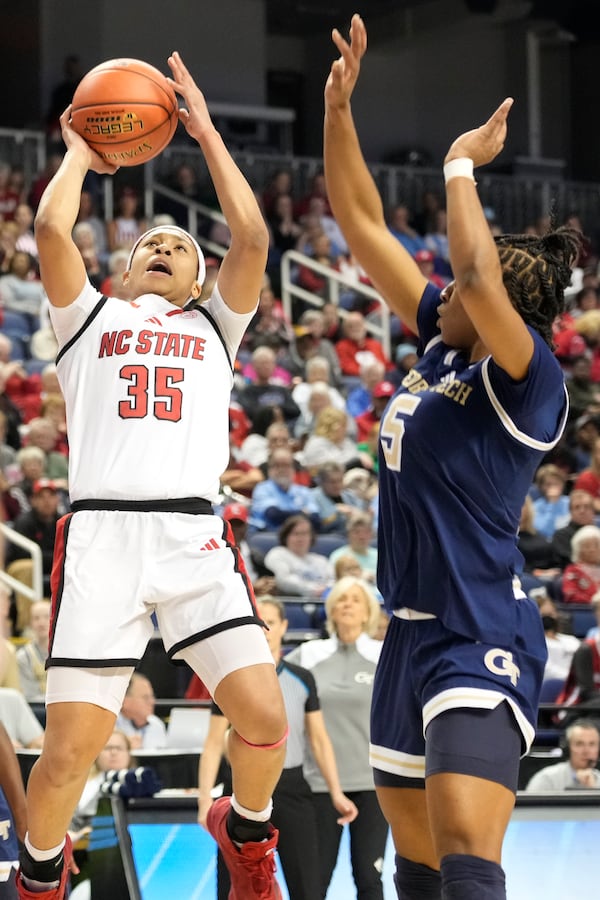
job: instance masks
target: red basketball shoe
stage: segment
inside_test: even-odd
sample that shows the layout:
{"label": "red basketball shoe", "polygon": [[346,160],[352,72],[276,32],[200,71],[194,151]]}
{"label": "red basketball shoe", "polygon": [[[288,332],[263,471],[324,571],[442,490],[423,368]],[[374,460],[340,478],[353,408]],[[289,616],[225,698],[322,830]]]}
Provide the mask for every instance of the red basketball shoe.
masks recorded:
{"label": "red basketball shoe", "polygon": [[25,887],[22,881],[20,871],[17,873],[16,884],[19,900],[64,900],[71,859],[73,854],[72,849],[72,844],[70,836],[67,833],[65,845],[63,852],[64,860],[59,887],[50,890],[36,893],[29,890]]}
{"label": "red basketball shoe", "polygon": [[230,875],[231,887],[228,900],[282,900],[282,895],[275,876],[276,867],[275,854],[278,836],[278,831],[273,829],[268,840],[263,842],[244,842],[239,850],[229,836],[226,827],[226,821],[231,806],[229,797],[222,797],[214,802],[207,815],[207,825],[209,831],[218,844]]}

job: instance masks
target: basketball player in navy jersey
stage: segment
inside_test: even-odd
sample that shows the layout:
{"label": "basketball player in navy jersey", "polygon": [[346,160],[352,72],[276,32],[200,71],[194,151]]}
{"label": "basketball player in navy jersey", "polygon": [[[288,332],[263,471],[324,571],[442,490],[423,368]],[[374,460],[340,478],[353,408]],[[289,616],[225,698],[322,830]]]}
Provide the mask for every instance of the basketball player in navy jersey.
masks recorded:
{"label": "basketball player in navy jersey", "polygon": [[566,420],[568,406],[562,374],[551,348],[553,320],[564,308],[564,294],[579,247],[580,234],[564,228],[541,237],[501,236],[494,241],[478,198],[472,168],[490,163],[503,148],[512,99],[505,100],[485,124],[458,137],[448,151],[444,165],[450,256],[455,280],[441,291],[429,283],[386,225],[380,197],[362,156],[349,104],[368,39],[362,18],[353,16],[349,43],[334,29],[333,40],[341,55],[333,64],[325,89],[325,167],[330,203],[353,253],[391,308],[419,338],[419,358],[389,402],[381,420],[378,586],[392,615],[376,675],[371,718],[371,757],[380,803],[392,829],[396,851],[395,887],[401,900],[499,900],[506,897],[501,855],[504,834],[513,809],[520,756],[532,743],[546,651],[539,612],[519,587],[516,538],[522,504],[541,458],[558,441]]}
{"label": "basketball player in navy jersey", "polygon": [[67,405],[72,513],[59,522],[52,582],[53,615],[50,632],[46,731],[42,754],[28,782],[28,830],[18,878],[19,897],[29,900],[63,900],[72,851],[65,834],[91,765],[111,733],[131,675],[153,632],[151,616],[155,612],[168,655],[186,660],[204,682],[234,728],[229,747],[235,795],[213,805],[207,825],[220,846],[231,874],[232,898],[281,898],[274,875],[277,832],[270,824],[271,795],[282,771],[287,723],[278,678],[244,567],[228,526],[211,510],[229,457],[228,414],[234,360],[242,335],[255,313],[267,257],[268,235],[255,197],[212,124],[205,100],[177,53],[169,57],[173,86],[187,102],[179,117],[202,150],[232,237],[210,299],[196,309],[205,269],[201,251],[193,237],[178,227],[156,227],[141,237],[132,252],[125,276],[134,302],[101,296],[87,281],[84,265],[71,237],[86,171],[113,172],[70,127],[68,109],[60,120],[67,151],[59,169],[43,195],[35,222],[41,272],[59,345],[57,371]]}

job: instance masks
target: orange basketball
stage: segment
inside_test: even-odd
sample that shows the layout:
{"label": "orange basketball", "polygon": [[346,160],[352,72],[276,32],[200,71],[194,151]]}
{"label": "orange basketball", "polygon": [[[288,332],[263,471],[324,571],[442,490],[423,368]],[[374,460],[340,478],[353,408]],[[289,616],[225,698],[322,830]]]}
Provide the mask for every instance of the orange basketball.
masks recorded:
{"label": "orange basketball", "polygon": [[166,147],[174,135],[178,121],[178,105],[175,93],[160,70],[143,61],[125,58],[109,60],[95,67],[84,76],[77,87],[72,100],[71,125],[101,157],[117,166],[132,166],[144,163],[156,156]]}

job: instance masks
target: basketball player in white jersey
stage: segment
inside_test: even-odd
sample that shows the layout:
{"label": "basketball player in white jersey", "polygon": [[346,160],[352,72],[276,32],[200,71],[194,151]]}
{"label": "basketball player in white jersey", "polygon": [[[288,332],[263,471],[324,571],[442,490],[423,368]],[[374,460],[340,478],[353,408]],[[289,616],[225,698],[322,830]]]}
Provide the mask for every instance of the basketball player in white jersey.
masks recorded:
{"label": "basketball player in white jersey", "polygon": [[196,309],[204,275],[204,260],[195,239],[175,226],[150,229],[134,246],[125,275],[134,302],[101,296],[87,281],[84,265],[71,237],[86,172],[114,173],[70,127],[68,109],[60,120],[67,154],[41,200],[36,220],[41,272],[59,345],[57,371],[67,406],[72,511],[59,524],[53,574],[45,744],[28,784],[28,830],[18,878],[19,897],[63,900],[72,851],[65,834],[91,765],[112,732],[127,685],[153,631],[151,616],[154,611],[169,656],[187,661],[209,689],[234,728],[229,749],[235,791],[230,807],[218,806],[208,825],[226,858],[235,898],[280,898],[273,862],[277,833],[270,824],[271,796],[283,766],[287,725],[278,679],[242,560],[227,525],[211,511],[228,458],[228,410],[234,358],[245,329],[255,313],[267,258],[268,234],[253,194],[211,122],[205,100],[177,53],[169,57],[173,85],[188,105],[179,112],[181,121],[201,147],[232,237],[210,300]]}

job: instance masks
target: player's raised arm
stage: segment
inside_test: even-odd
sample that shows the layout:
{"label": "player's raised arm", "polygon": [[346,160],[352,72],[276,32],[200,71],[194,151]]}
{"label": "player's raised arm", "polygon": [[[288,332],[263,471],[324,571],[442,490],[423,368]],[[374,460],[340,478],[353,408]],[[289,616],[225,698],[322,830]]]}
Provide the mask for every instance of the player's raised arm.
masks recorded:
{"label": "player's raised arm", "polygon": [[324,158],[328,197],[334,214],[353,253],[391,308],[412,331],[416,332],[416,313],[420,299],[427,282],[410,255],[388,229],[380,196],[363,157],[353,119],[350,100],[359,75],[361,59],[366,51],[367,37],[364,23],[360,16],[354,15],[351,23],[349,44],[335,28],[331,36],[341,55],[332,65],[325,89]]}
{"label": "player's raised arm", "polygon": [[255,308],[266,266],[269,240],[268,231],[253,191],[231,156],[212,121],[203,95],[177,52],[173,52],[168,61],[174,77],[170,80],[175,90],[183,96],[187,107],[179,110],[180,118],[189,134],[197,141],[202,150],[216,191],[220,206],[231,233],[230,247],[219,270],[218,285],[224,300],[230,308],[239,313],[249,312]]}
{"label": "player's raised arm", "polygon": [[84,263],[79,250],[72,240],[71,233],[77,217],[84,178],[90,169],[102,174],[113,174],[117,167],[103,161],[69,125],[70,108],[60,118],[62,134],[67,150],[59,168],[43,193],[35,219],[35,235],[39,253],[41,279],[51,304],[60,307],[68,306],[80,293],[87,277]]}

